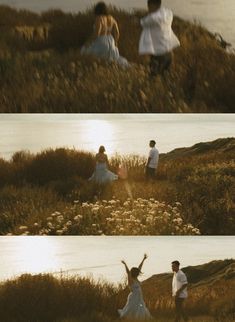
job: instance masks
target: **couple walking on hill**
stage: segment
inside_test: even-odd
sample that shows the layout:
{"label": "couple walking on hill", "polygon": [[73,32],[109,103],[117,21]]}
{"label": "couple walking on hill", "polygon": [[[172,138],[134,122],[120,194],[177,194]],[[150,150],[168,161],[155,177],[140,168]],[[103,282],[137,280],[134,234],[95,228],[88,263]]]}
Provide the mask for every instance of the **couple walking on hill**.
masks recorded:
{"label": "couple walking on hill", "polygon": [[[149,311],[146,306],[144,301],[141,287],[141,283],[139,282],[138,277],[141,273],[142,268],[145,260],[147,259],[147,255],[145,254],[143,259],[138,267],[133,267],[129,269],[125,261],[122,261],[125,267],[128,279],[128,284],[130,291],[126,304],[123,309],[118,310],[119,316],[122,318],[131,318],[139,320],[144,320],[152,318]],[[172,285],[172,296],[174,297],[175,305],[175,322],[181,321],[181,317],[185,322],[189,320],[184,309],[184,302],[188,295],[187,292],[187,287],[188,283],[187,278],[184,272],[180,269],[180,265],[179,261],[173,261],[171,265],[172,265],[173,276]]]}
{"label": "couple walking on hill", "polygon": [[[150,55],[150,76],[156,76],[162,74],[170,67],[172,60],[172,50],[180,45],[179,41],[172,29],[173,15],[172,11],[163,7],[160,0],[148,0],[148,15],[144,17],[139,21],[143,29],[140,37],[139,46],[139,55]],[[108,12],[108,8],[104,2],[99,2],[95,7],[94,12],[96,17],[94,27],[94,32],[92,38],[82,47],[81,52],[83,54],[92,55],[109,61],[113,61],[124,67],[128,67],[129,63],[124,57],[120,56],[118,48],[119,32],[117,21]]]}
{"label": "couple walking on hill", "polygon": [[[105,150],[104,146],[100,146],[99,151],[96,155],[95,160],[96,158],[96,164],[94,173],[92,175],[89,180],[97,184],[104,185],[111,182],[117,180],[119,176],[122,179],[127,179],[127,170],[125,166],[126,165],[123,165],[119,168],[118,175],[115,174],[108,169],[109,163],[107,155],[105,152]],[[159,153],[156,147],[156,143],[153,139],[149,143],[149,145],[150,149],[148,159],[146,164],[146,168],[145,172],[147,181],[155,178],[155,173],[158,165],[159,157]]]}

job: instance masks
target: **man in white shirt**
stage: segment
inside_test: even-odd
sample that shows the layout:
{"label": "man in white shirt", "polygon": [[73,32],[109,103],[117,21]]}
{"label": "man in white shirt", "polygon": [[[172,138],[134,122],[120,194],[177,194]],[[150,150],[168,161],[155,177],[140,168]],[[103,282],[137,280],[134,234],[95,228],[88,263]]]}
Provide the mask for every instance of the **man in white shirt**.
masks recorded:
{"label": "man in white shirt", "polygon": [[175,299],[175,305],[176,313],[175,322],[180,322],[180,321],[182,317],[184,321],[189,321],[184,309],[184,303],[186,298],[188,297],[187,288],[188,283],[187,278],[185,274],[181,269],[180,271],[180,265],[179,261],[173,261],[172,264],[172,270],[174,274],[173,276],[172,285],[172,294]]}
{"label": "man in white shirt", "polygon": [[156,76],[159,74],[164,74],[165,71],[168,70],[172,62],[172,50],[180,45],[179,41],[172,29],[173,15],[172,11],[166,8],[161,5],[161,0],[148,0],[148,8],[149,14],[143,18],[142,18],[140,22],[143,28],[139,44],[139,55],[150,55],[150,76]]}
{"label": "man in white shirt", "polygon": [[149,179],[154,179],[155,177],[155,173],[158,165],[159,157],[159,151],[155,148],[156,142],[153,140],[151,140],[149,144],[150,148],[151,148],[150,150],[148,159],[146,167],[146,178]]}

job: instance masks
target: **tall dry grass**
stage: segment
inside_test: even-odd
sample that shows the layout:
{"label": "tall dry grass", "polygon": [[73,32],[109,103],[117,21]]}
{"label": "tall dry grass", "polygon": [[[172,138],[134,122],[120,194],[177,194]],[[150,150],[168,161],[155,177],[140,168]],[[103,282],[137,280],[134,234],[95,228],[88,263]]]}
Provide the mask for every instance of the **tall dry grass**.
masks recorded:
{"label": "tall dry grass", "polygon": [[[0,311],[1,319],[5,322],[23,322],[27,321],[34,322],[86,322],[90,321],[107,322],[117,321],[118,317],[117,310],[125,305],[126,300],[129,290],[123,285],[116,286],[102,281],[96,282],[90,278],[74,277],[64,277],[56,278],[51,275],[33,275],[25,274],[20,277],[1,283],[0,288]],[[187,310],[192,320],[198,322],[207,321],[232,322],[234,311],[234,280],[226,281],[222,275],[218,281],[215,276],[212,279],[214,284],[209,287],[210,283],[202,278],[201,283],[206,285],[194,284],[189,287],[189,298],[187,302]],[[171,296],[171,274],[162,274],[143,282],[143,292],[145,301],[156,322],[166,321],[173,322],[174,310],[174,305]],[[133,319],[128,321],[135,322]]]}
{"label": "tall dry grass", "polygon": [[[173,28],[180,40],[182,46],[175,51],[175,59],[170,73],[166,78],[150,81],[147,60],[138,56],[138,42],[141,30],[138,18],[145,13],[136,12],[132,14],[112,8],[111,12],[117,19],[120,26],[121,37],[119,46],[121,55],[125,57],[132,63],[132,67],[127,70],[123,70],[118,66],[88,57],[82,57],[79,52],[81,47],[92,32],[94,17],[91,10],[84,13],[65,13],[59,10],[52,10],[39,15],[26,11],[17,11],[1,5],[0,10],[0,18],[3,26],[0,35],[0,80],[3,85],[0,91],[0,98],[1,112],[68,112],[144,112],[234,112],[234,96],[233,85],[235,78],[235,56],[225,52],[211,34],[201,26],[175,18]],[[16,26],[24,27],[27,34],[27,29],[39,27],[49,25],[49,36],[43,40],[32,39],[28,41],[15,34],[14,30]]]}
{"label": "tall dry grass", "polygon": [[15,280],[3,283],[0,287],[0,313],[2,321],[9,322],[23,322],[27,321],[36,322],[52,322],[72,317],[76,317],[83,321],[96,318],[98,322],[100,317],[100,321],[105,321],[106,316],[115,317],[114,298],[119,289],[104,282],[97,283],[87,278],[65,278],[57,279],[49,275],[39,275],[35,276],[27,275],[23,275]]}
{"label": "tall dry grass", "polygon": [[[179,212],[184,223],[190,223],[195,227],[199,229],[202,234],[233,234],[235,230],[234,212],[235,208],[234,192],[235,188],[234,155],[233,150],[220,153],[214,149],[191,155],[179,155],[173,158],[170,153],[167,157],[161,155],[156,180],[148,183],[145,178],[145,160],[137,156],[131,156],[127,157],[117,156],[110,159],[110,170],[117,173],[119,164],[124,162],[128,169],[128,179],[118,181],[102,189],[87,181],[94,169],[95,163],[94,155],[85,152],[66,149],[50,149],[35,155],[23,152],[16,153],[9,162],[0,158],[0,191],[1,233],[11,232],[21,225],[31,226],[39,221],[46,222],[46,218],[56,211],[65,214],[65,218],[70,222],[72,214],[75,218],[83,201],[91,203],[89,207],[95,206],[96,201],[104,199],[109,200],[114,198],[119,201],[118,208],[129,198],[138,199],[154,199],[159,203],[164,203],[166,212],[168,205],[173,206],[177,202],[181,203]],[[139,220],[141,216],[141,211],[137,211],[135,220]],[[74,200],[78,203],[74,209]],[[131,211],[135,211],[135,205]]]}

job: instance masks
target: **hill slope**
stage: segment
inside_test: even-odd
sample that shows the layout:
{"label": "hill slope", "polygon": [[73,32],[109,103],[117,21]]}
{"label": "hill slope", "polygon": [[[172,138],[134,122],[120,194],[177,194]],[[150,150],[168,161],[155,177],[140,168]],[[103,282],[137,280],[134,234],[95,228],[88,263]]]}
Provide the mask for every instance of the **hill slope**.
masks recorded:
{"label": "hill slope", "polygon": [[227,138],[219,139],[212,141],[208,142],[204,142],[198,143],[190,147],[184,148],[178,148],[173,150],[168,153],[164,154],[161,155],[163,160],[171,160],[183,157],[197,156],[209,153],[225,154],[226,152],[233,153],[235,157],[235,138],[233,137],[231,138]]}
{"label": "hill slope", "polygon": [[[10,161],[0,160],[0,232],[5,233],[9,232],[20,233],[19,225],[27,225],[30,233],[55,234],[55,226],[48,228],[47,218],[57,210],[65,215],[63,220],[56,224],[58,232],[68,234],[108,234],[112,232],[116,234],[166,234],[177,233],[178,226],[171,223],[176,219],[172,207],[178,203],[177,210],[182,219],[181,224],[192,224],[194,228],[198,228],[202,234],[210,235],[219,234],[226,235],[235,233],[235,163],[234,138],[228,138],[197,144],[189,148],[178,149],[160,157],[159,166],[157,170],[156,180],[150,182],[145,179],[145,159],[137,156],[116,156],[110,159],[109,167],[113,172],[118,173],[119,165],[123,163],[128,167],[128,179],[115,182],[111,185],[100,188],[88,181],[94,170],[95,164],[94,155],[90,153],[66,149],[46,150],[35,155],[24,152],[16,152]],[[155,206],[151,198],[157,202],[159,210],[161,206],[173,216],[165,219],[157,214],[156,218],[150,214]],[[182,226],[177,234],[188,233],[193,229]],[[84,213],[82,224],[77,222],[71,225],[80,213]],[[103,204],[101,200],[108,200],[111,204],[114,195],[116,199],[109,207]],[[130,212],[125,212],[125,202],[129,198],[133,198],[133,202],[127,202]],[[97,202],[101,202],[96,217],[92,209],[97,207]],[[83,202],[89,203],[87,210],[83,209]],[[122,221],[124,226],[118,225],[118,220]],[[144,221],[148,213],[148,222]],[[106,220],[111,219],[108,226]],[[115,218],[116,210],[118,214]]]}
{"label": "hill slope", "polygon": [[[235,294],[234,290],[235,284],[235,260],[231,260],[219,261],[215,261],[201,265],[188,267],[181,269],[187,274],[189,285],[188,289],[189,291],[189,297],[187,301],[187,306],[189,311],[194,314],[222,315],[226,312],[232,316],[235,312],[235,304],[234,306]],[[161,314],[174,304],[173,303],[170,298],[172,276],[171,272],[170,274],[163,274],[155,275],[148,279],[143,284],[144,290],[146,297],[151,299],[151,306],[155,307],[157,313],[158,309],[161,313]]]}
{"label": "hill slope", "polygon": [[[56,279],[51,275],[31,275],[25,274],[18,278],[0,284],[0,314],[2,321],[7,322],[63,322],[108,322],[117,321],[117,310],[125,304],[129,291],[122,286],[117,287],[101,282],[97,283],[86,278],[76,277]],[[194,322],[207,322],[211,321],[226,322],[230,322],[234,321],[235,304],[235,279],[234,274],[235,264],[235,260],[226,260],[224,261],[216,261],[203,265],[193,267],[189,267],[184,269],[191,280],[191,284],[189,287],[189,297],[187,301],[187,309]],[[147,305],[157,322],[172,322],[174,313],[173,301],[171,295],[171,284],[172,274],[160,274],[152,277],[143,283],[144,298]]]}
{"label": "hill slope", "polygon": [[[193,291],[202,287],[209,286],[209,284],[216,284],[217,282],[226,281],[235,282],[235,260],[232,259],[228,260],[216,260],[208,263],[195,266],[189,266],[182,269],[187,276],[189,285],[188,289]],[[154,275],[148,279],[144,281],[143,285],[144,284],[146,288],[150,288],[157,284],[160,291],[164,290],[165,286],[165,282],[171,283],[172,279],[172,273],[166,273]]]}
{"label": "hill slope", "polygon": [[118,113],[125,112],[134,113],[159,112],[163,113],[196,112],[234,112],[235,55],[227,53],[215,37],[203,27],[183,20],[177,17],[174,20],[173,28],[180,40],[182,46],[175,50],[174,61],[170,72],[165,78],[149,79],[148,61],[138,55],[138,44],[141,31],[139,19],[146,12],[136,12],[132,14],[112,8],[112,13],[119,23],[121,36],[119,44],[120,53],[130,61],[131,68],[124,70],[114,64],[98,61],[93,58],[80,56],[80,48],[91,35],[94,18],[92,11],[73,14],[63,12],[59,10],[52,10],[39,15],[25,10],[17,11],[6,6],[0,6],[0,19],[2,26],[0,33],[0,80],[3,85],[0,90],[0,112],[58,112],[101,112]]}

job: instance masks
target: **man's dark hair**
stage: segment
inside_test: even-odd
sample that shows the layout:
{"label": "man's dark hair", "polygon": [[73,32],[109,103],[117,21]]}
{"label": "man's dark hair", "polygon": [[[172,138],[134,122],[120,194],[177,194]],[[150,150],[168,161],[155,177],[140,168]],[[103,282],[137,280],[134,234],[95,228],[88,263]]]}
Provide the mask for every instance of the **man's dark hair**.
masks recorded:
{"label": "man's dark hair", "polygon": [[148,5],[152,5],[159,6],[160,8],[162,1],[160,0],[148,0]]}
{"label": "man's dark hair", "polygon": [[180,262],[177,260],[176,260],[171,263],[173,264],[177,264],[175,265],[180,266]]}
{"label": "man's dark hair", "polygon": [[94,10],[95,15],[99,16],[100,15],[108,15],[108,10],[107,5],[103,2],[98,2],[95,7]]}
{"label": "man's dark hair", "polygon": [[150,143],[156,145],[156,141],[155,140],[151,140]]}

